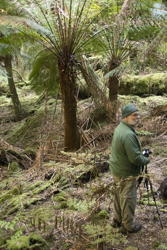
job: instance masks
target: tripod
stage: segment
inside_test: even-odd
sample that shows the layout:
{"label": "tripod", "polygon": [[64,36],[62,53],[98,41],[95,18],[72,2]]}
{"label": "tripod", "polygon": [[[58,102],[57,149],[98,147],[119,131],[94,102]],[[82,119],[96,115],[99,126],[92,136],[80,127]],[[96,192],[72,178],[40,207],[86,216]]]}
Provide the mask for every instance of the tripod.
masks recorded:
{"label": "tripod", "polygon": [[[144,176],[139,177],[138,182],[137,188],[138,188],[143,180],[144,177],[144,187],[147,189],[147,193],[149,194],[149,190],[150,190],[155,206],[159,221],[162,229],[163,229],[162,219],[161,221],[161,219],[159,210],[157,204],[155,196],[153,189],[153,187],[149,174],[148,176],[147,166],[146,164],[143,168],[142,174],[145,176],[143,177]],[[149,198],[149,195],[148,196]]]}

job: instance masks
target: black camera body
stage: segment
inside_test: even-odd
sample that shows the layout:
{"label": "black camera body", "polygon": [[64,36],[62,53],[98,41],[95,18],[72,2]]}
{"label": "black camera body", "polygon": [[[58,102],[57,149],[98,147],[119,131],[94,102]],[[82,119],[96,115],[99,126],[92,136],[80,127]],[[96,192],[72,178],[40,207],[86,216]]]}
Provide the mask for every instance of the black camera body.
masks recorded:
{"label": "black camera body", "polygon": [[152,152],[150,149],[144,149],[142,153],[145,157],[150,157],[148,156],[153,153]]}

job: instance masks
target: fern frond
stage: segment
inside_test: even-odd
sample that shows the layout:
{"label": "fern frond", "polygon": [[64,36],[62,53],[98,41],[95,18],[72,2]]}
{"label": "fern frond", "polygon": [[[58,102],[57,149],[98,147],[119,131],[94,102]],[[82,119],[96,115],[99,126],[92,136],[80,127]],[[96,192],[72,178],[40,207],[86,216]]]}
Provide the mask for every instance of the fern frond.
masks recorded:
{"label": "fern frond", "polygon": [[50,51],[46,50],[41,50],[37,55],[34,61],[32,66],[32,70],[30,74],[29,79],[32,85],[32,87],[37,93],[41,93],[44,91],[51,95],[56,94],[59,88],[59,78],[57,64],[57,59]]}
{"label": "fern frond", "polygon": [[9,222],[9,221],[0,220],[0,229],[2,229],[14,231],[15,230],[15,226],[17,221],[13,221]]}
{"label": "fern frond", "polygon": [[120,65],[114,69],[110,71],[106,74],[105,74],[104,78],[108,79],[109,78],[114,76],[117,75],[117,76],[120,75],[121,72],[121,75],[124,69],[124,67],[122,64]]}

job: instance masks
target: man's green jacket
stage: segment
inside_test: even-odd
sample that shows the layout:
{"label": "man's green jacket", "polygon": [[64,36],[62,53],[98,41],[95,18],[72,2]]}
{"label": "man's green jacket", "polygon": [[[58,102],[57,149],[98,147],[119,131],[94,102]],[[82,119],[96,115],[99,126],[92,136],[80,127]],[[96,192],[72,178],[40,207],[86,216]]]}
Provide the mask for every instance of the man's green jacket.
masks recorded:
{"label": "man's green jacket", "polygon": [[135,131],[132,126],[129,125],[122,121],[117,127],[114,132],[112,143],[111,151],[110,166],[113,176],[122,177],[136,176],[139,175],[141,170],[141,166],[143,166],[149,163],[149,159],[143,155],[141,151],[141,147]]}

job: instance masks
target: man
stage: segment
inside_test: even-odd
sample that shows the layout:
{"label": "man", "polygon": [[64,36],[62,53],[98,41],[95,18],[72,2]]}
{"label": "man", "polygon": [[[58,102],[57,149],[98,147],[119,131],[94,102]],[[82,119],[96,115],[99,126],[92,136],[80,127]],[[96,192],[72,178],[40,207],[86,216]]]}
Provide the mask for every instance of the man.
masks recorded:
{"label": "man", "polygon": [[149,159],[142,154],[140,144],[134,129],[135,125],[138,123],[139,117],[138,109],[132,104],[127,104],[122,110],[122,120],[116,128],[114,132],[112,143],[111,151],[110,168],[112,172],[114,183],[113,201],[114,205],[114,216],[112,226],[115,227],[120,227],[120,232],[125,233],[135,233],[141,230],[142,227],[141,224],[134,222],[135,209],[136,205],[137,191],[137,177],[141,171],[141,167],[149,163]]}

